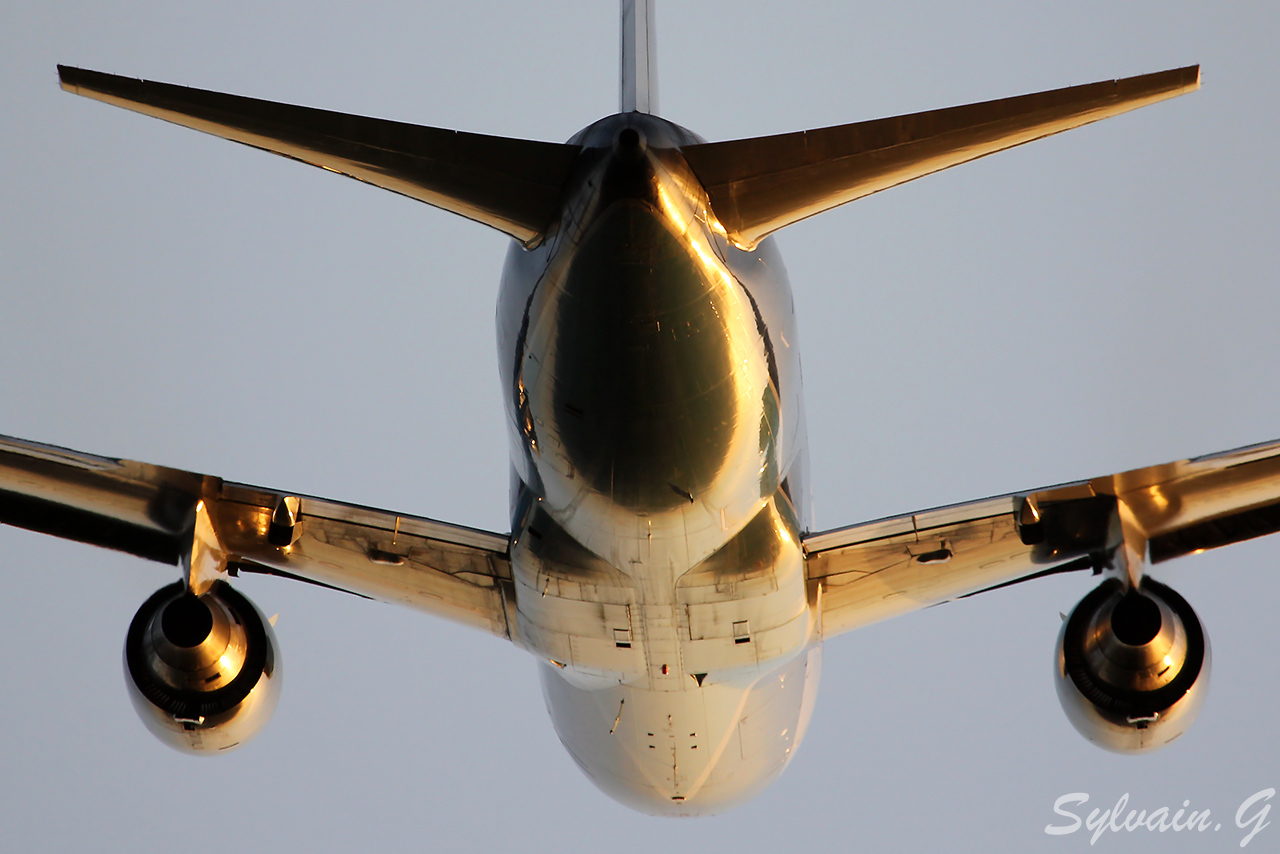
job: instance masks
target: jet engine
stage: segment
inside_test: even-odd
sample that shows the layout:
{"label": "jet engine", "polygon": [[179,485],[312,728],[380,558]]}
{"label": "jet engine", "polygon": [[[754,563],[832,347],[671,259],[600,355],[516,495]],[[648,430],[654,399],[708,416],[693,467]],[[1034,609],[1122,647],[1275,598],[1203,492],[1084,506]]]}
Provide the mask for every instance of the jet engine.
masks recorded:
{"label": "jet engine", "polygon": [[1064,622],[1059,636],[1055,680],[1059,700],[1070,722],[1085,738],[1106,749],[1122,753],[1148,752],[1162,747],[1183,733],[1193,722],[1207,692],[1211,659],[1208,639],[1193,609],[1181,596],[1168,587],[1146,577],[1138,590],[1127,590],[1119,580],[1108,580],[1083,599]]}
{"label": "jet engine", "polygon": [[185,753],[214,753],[235,747],[251,739],[265,726],[276,706],[281,680],[280,660],[273,630],[251,601],[220,580],[206,593],[198,597],[188,592],[182,582],[164,587],[148,599],[138,611],[129,628],[124,647],[124,667],[131,700],[144,725],[163,742]]}

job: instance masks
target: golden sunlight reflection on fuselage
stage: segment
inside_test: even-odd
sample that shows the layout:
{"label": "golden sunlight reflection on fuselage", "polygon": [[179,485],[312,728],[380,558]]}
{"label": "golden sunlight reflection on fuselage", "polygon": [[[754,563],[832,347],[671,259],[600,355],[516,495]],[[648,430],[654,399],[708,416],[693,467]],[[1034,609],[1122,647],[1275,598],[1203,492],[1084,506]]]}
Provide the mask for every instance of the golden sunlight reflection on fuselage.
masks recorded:
{"label": "golden sunlight reflection on fuselage", "polygon": [[[512,250],[505,275],[499,327],[512,431],[518,517],[512,554],[522,643],[542,659],[544,694],[561,739],[594,782],[612,796],[646,813],[685,814],[724,811],[762,790],[788,762],[802,735],[817,684],[819,659],[798,538],[801,523],[790,494],[804,480],[798,365],[783,338],[795,339],[789,288],[771,243],[752,253],[735,249],[710,225],[701,189],[663,133],[678,134],[663,120],[631,115],[598,122],[594,130],[603,155],[582,177],[559,230],[536,250]],[[640,158],[610,153],[615,135],[628,124],[642,124],[647,146]]]}

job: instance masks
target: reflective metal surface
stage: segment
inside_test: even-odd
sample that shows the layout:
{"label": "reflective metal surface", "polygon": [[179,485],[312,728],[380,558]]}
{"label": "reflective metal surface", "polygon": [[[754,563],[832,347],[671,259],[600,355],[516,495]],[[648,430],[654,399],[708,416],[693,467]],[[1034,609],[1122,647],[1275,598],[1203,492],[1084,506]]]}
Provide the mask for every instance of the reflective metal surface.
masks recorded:
{"label": "reflective metal surface", "polygon": [[1185,68],[910,115],[767,137],[711,143],[688,150],[689,163],[707,190],[720,224],[736,244],[753,247],[761,238],[789,224],[859,198],[970,160],[1186,93],[1199,87],[1199,66]]}
{"label": "reflective metal surface", "polygon": [[657,90],[655,4],[652,0],[621,0],[620,103],[619,112],[627,112],[658,113]]}
{"label": "reflective metal surface", "polygon": [[279,696],[281,673],[278,646],[270,625],[251,602],[221,581],[197,599],[181,582],[161,589],[140,608],[129,629],[124,649],[125,677],[131,699],[142,721],[161,741],[185,753],[216,753],[236,747],[253,738],[269,721]]}
{"label": "reflective metal surface", "polygon": [[1140,591],[1129,589],[1118,579],[1105,582],[1079,604],[1064,622],[1058,640],[1054,683],[1061,703],[1072,725],[1090,741],[1109,750],[1123,753],[1146,752],[1165,746],[1186,731],[1193,722],[1207,694],[1211,662],[1208,638],[1192,608],[1175,591],[1148,578],[1144,580]]}
{"label": "reflective metal surface", "polygon": [[735,248],[714,227],[705,194],[680,155],[694,135],[661,119],[634,112],[599,121],[573,138],[585,153],[567,191],[565,215],[536,250],[511,249],[503,278],[497,329],[514,455],[512,564],[522,644],[549,662],[543,669],[544,692],[561,738],[582,767],[607,793],[646,813],[692,814],[725,810],[758,792],[789,760],[817,686],[816,626],[808,601],[800,536],[806,505],[799,365],[789,285],[772,243],[751,254]]}
{"label": "reflective metal surface", "polygon": [[[687,131],[655,117],[630,114],[599,121],[572,140],[584,147],[583,161],[567,190],[566,214],[536,251],[510,251],[499,304],[499,348],[520,480],[547,502],[547,510],[582,544],[618,567],[657,547],[680,550],[671,558],[687,568],[723,543],[764,505],[801,455],[800,386],[789,285],[772,244],[753,254],[734,249],[709,226],[705,196],[685,165],[678,146],[695,140]],[[618,149],[629,134],[637,139],[630,149]]]}
{"label": "reflective metal surface", "polygon": [[267,573],[301,580],[409,606],[508,638],[514,619],[506,536],[416,516],[226,482],[219,478],[126,460],[104,457],[7,437],[0,437],[0,522],[108,548],[183,568],[183,577],[199,592],[214,581],[239,573]]}
{"label": "reflective metal surface", "polygon": [[[1130,587],[1139,582],[1146,565],[1280,531],[1280,442],[1271,442],[1203,457],[1140,468],[1112,475],[919,512],[806,536],[807,570],[812,585],[821,589],[824,638],[916,609],[1069,568],[1107,570],[1125,578]],[[946,551],[945,561],[928,560]]]}
{"label": "reflective metal surface", "polygon": [[284,104],[59,65],[62,87],[68,91],[323,168],[423,201],[496,228],[524,243],[535,243],[556,212],[560,188],[578,153],[570,146],[453,131]]}

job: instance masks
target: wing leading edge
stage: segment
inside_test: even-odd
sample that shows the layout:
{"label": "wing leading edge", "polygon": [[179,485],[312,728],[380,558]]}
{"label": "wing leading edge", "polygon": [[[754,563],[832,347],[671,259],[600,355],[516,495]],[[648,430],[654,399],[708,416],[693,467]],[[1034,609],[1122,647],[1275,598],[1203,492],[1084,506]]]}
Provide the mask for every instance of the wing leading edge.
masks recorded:
{"label": "wing leading edge", "polygon": [[371,598],[403,604],[513,640],[514,602],[506,536],[418,517],[224,481],[215,477],[131,461],[103,457],[0,436],[0,523],[113,549],[160,562],[184,566],[198,585],[224,573],[255,572],[295,578]]}
{"label": "wing leading edge", "polygon": [[1280,440],[1220,453],[1047,488],[929,510],[810,535],[804,539],[809,581],[821,603],[824,636],[828,637],[916,609],[1054,573],[1116,566],[1115,551],[1128,544],[1154,563],[1280,531]]}

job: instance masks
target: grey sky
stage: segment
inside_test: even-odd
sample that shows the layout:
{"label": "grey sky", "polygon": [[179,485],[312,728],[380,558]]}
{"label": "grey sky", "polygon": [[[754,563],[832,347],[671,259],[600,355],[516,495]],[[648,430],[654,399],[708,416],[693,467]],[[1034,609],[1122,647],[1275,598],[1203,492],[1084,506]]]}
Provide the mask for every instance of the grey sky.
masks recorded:
{"label": "grey sky", "polygon": [[[507,462],[491,327],[505,237],[372,187],[58,92],[56,62],[316,106],[482,132],[560,140],[616,107],[616,4],[475,0],[466,4],[243,3],[9,4],[0,45],[0,432],[506,531]],[[1203,91],[932,177],[783,231],[802,336],[817,524],[825,527],[1189,456],[1280,437],[1278,309],[1280,11],[1273,4],[941,2],[778,4],[665,1],[657,8],[662,113],[711,139],[757,135],[908,112],[1202,62]],[[1079,790],[1104,807],[1128,791],[1137,807],[1209,807],[1225,826],[1218,833],[1106,836],[1096,850],[1238,851],[1232,816],[1244,797],[1280,782],[1276,735],[1280,540],[1273,538],[1178,562],[1158,572],[1196,607],[1214,644],[1213,688],[1197,726],[1165,752],[1135,759],[1106,755],[1077,737],[1058,708],[1049,672],[1059,617],[1092,587],[1087,577],[1057,578],[920,613],[830,642],[817,711],[803,748],[781,781],[751,805],[721,818],[678,822],[638,816],[597,793],[554,738],[529,658],[499,641],[404,610],[265,578],[240,585],[267,614],[277,613],[287,683],[274,721],[257,741],[228,757],[192,760],[158,744],[134,717],[123,686],[119,649],[133,611],[174,572],[124,557],[4,528],[0,533],[0,848],[172,850],[309,849],[751,851],[819,844],[824,849],[1085,851],[1087,836],[1046,837],[1056,797]],[[1280,826],[1263,830],[1249,850],[1274,847]]]}

